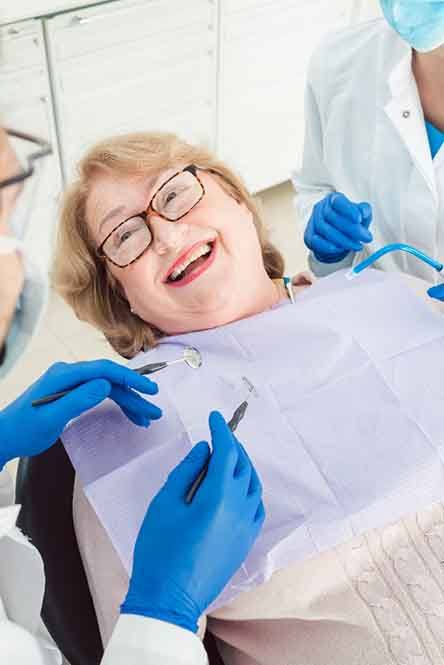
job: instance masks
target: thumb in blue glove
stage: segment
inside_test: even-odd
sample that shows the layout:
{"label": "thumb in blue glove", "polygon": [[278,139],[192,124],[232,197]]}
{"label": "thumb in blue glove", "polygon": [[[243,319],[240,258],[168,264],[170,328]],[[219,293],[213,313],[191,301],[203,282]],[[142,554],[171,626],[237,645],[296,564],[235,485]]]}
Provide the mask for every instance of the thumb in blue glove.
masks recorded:
{"label": "thumb in blue glove", "polygon": [[442,284],[432,287],[428,290],[428,295],[432,298],[440,301],[444,301],[444,284]]}
{"label": "thumb in blue glove", "polygon": [[169,476],[166,483],[149,507],[136,542],[131,579],[127,596],[121,608],[122,613],[137,614],[163,620],[196,632],[199,617],[218,595],[246,558],[263,524],[265,513],[262,501],[262,486],[255,470],[244,449],[237,441],[221,415],[214,411],[210,416],[213,451],[206,476],[190,504],[185,499],[187,492],[206,462],[210,453],[207,442],[198,443]]}
{"label": "thumb in blue glove", "polygon": [[306,245],[313,253],[316,259],[324,263],[334,263],[342,260],[352,251],[357,252],[362,250],[363,244],[371,242],[373,237],[369,229],[372,219],[372,209],[369,203],[353,203],[343,194],[334,192],[323,199],[314,206],[312,214],[305,230],[304,239]]}
{"label": "thumb in blue glove", "polygon": [[[49,368],[29,389],[0,413],[0,469],[9,461],[15,457],[36,455],[46,450],[55,443],[69,421],[95,406],[108,397],[116,402],[127,416],[137,425],[148,426],[151,420],[160,418],[162,414],[159,408],[141,397],[135,391],[150,394],[157,394],[157,385],[128,368],[108,360],[72,363],[58,363]],[[72,389],[70,393],[54,402],[36,407],[32,407],[32,402],[40,398],[67,389]]]}

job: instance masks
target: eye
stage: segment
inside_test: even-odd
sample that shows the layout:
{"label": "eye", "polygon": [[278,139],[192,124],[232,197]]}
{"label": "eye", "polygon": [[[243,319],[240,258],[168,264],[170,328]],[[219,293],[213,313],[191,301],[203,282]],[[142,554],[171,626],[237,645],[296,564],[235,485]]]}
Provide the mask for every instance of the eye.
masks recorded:
{"label": "eye", "polygon": [[165,202],[166,205],[170,203],[171,201],[175,199],[177,195],[176,191],[170,191],[166,197]]}
{"label": "eye", "polygon": [[123,243],[131,237],[132,233],[131,231],[127,230],[121,235],[120,239],[120,243]]}
{"label": "eye", "polygon": [[112,236],[112,240],[115,247],[120,247],[132,241],[136,235],[148,231],[142,218],[138,217],[127,220],[122,226],[118,227]]}

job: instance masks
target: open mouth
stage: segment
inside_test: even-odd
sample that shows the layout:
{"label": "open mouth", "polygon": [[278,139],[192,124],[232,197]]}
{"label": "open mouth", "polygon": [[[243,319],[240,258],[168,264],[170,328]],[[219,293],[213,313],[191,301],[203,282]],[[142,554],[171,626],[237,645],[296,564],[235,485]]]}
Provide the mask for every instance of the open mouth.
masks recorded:
{"label": "open mouth", "polygon": [[174,286],[183,286],[189,283],[202,274],[211,264],[214,259],[215,249],[215,241],[201,244],[197,247],[184,259],[182,263],[175,265],[173,270],[169,274],[165,282]]}

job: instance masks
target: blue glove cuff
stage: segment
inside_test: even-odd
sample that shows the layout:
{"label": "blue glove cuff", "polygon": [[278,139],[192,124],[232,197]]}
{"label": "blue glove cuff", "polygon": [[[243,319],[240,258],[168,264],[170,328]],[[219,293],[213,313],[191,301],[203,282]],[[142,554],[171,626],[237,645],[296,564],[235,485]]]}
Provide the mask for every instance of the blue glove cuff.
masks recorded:
{"label": "blue glove cuff", "polygon": [[197,623],[202,612],[199,607],[174,580],[169,579],[157,580],[150,579],[147,575],[139,575],[131,579],[127,595],[121,607],[121,614],[133,614],[163,620],[197,633]]}
{"label": "blue glove cuff", "polygon": [[179,613],[172,611],[164,610],[158,607],[146,605],[148,604],[139,605],[135,603],[125,601],[120,607],[121,614],[131,614],[159,620],[175,625],[188,630],[194,633],[197,633],[198,627],[197,621],[189,618]]}

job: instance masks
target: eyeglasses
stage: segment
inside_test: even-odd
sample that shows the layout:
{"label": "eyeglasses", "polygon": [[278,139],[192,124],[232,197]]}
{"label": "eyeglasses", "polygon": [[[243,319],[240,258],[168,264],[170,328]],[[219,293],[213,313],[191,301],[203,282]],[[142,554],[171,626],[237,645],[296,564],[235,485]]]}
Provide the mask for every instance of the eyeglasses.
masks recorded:
{"label": "eyeglasses", "polygon": [[[153,235],[149,225],[149,215],[152,210],[162,218],[170,222],[177,222],[190,212],[202,199],[205,194],[205,189],[197,174],[197,169],[196,165],[190,165],[172,176],[155,192],[148,205],[146,210],[125,220],[112,230],[97,249],[98,256],[107,259],[116,266],[123,268],[129,266],[143,255],[152,243]],[[216,173],[210,169],[205,169],[209,172]]]}
{"label": "eyeglasses", "polygon": [[26,159],[27,165],[21,172],[7,179],[0,181],[0,190],[23,181],[33,175],[35,168],[34,163],[38,160],[43,158],[51,154],[52,150],[51,146],[47,141],[26,133],[4,128],[7,134],[7,135],[13,138],[19,139],[36,145],[39,149],[28,155]]}

